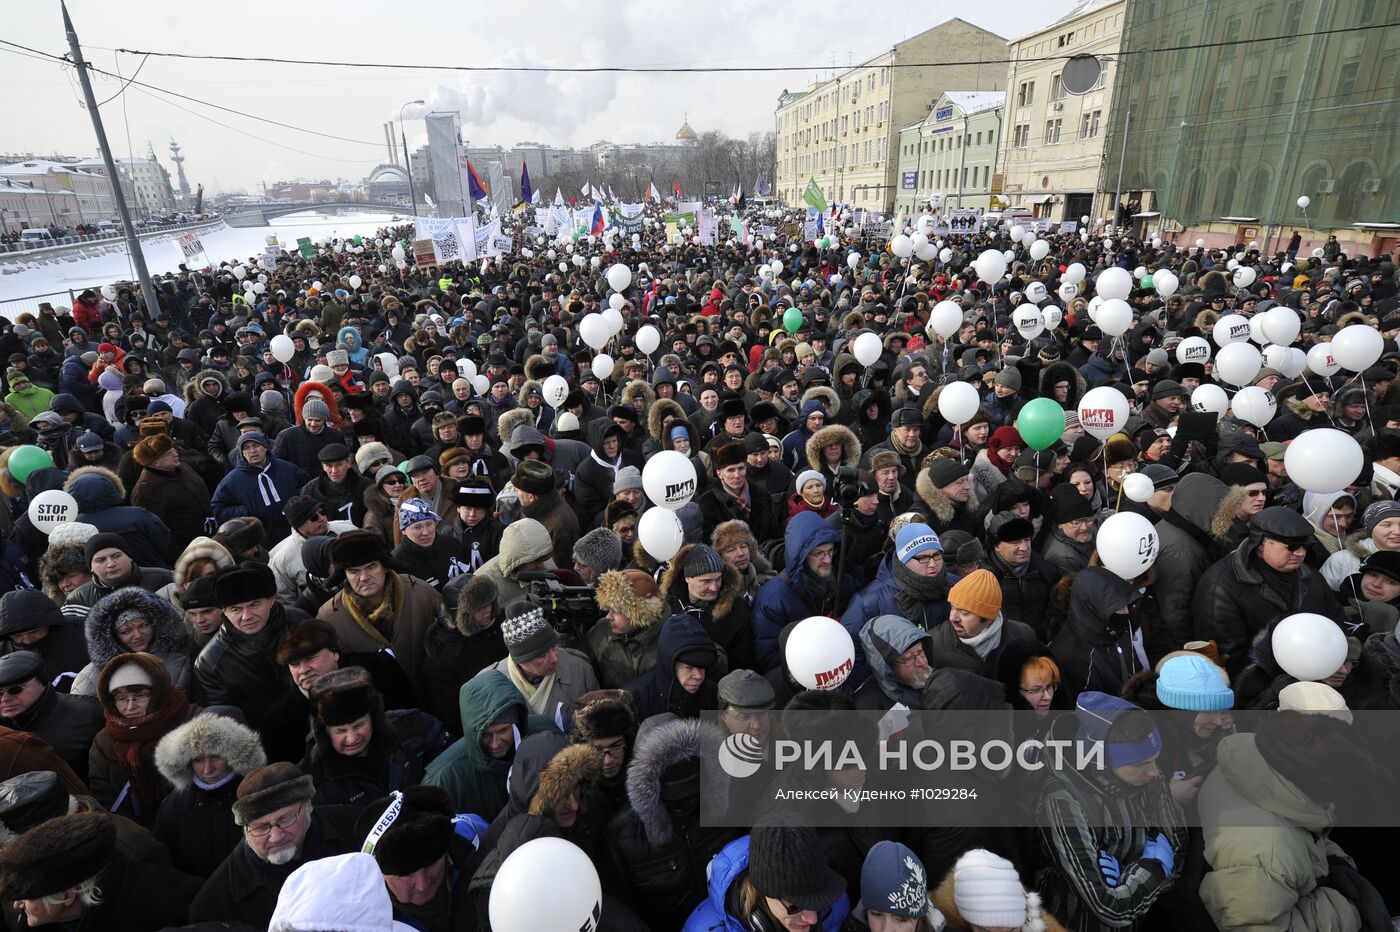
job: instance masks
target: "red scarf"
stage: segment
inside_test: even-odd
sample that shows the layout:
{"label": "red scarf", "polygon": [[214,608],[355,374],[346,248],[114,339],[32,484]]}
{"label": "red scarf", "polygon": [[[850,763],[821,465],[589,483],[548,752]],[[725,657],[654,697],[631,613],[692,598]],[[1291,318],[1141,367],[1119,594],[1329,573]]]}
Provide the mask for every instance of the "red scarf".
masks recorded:
{"label": "red scarf", "polygon": [[171,787],[155,768],[153,761],[154,751],[159,740],[182,723],[188,708],[188,701],[182,691],[172,686],[167,692],[163,708],[152,712],[140,724],[130,725],[109,711],[103,710],[106,721],[105,732],[112,746],[115,757],[128,778],[140,812],[153,817],[161,801],[170,792]]}

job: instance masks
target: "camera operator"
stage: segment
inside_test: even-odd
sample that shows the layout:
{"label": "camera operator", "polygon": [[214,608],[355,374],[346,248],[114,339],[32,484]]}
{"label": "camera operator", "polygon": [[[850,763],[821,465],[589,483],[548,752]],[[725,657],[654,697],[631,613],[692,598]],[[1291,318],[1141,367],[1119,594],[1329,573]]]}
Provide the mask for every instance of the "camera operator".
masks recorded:
{"label": "camera operator", "polygon": [[520,692],[532,713],[542,715],[557,723],[561,721],[559,708],[569,709],[584,694],[600,687],[592,665],[584,655],[570,648],[559,646],[559,635],[546,619],[544,609],[523,599],[510,605],[501,628],[508,655],[492,667],[503,673]]}

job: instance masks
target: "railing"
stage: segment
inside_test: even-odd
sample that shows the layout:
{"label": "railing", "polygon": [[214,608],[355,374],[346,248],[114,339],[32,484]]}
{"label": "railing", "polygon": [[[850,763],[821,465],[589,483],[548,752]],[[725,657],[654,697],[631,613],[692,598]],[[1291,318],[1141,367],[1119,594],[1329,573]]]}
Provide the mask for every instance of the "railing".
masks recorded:
{"label": "railing", "polygon": [[[119,231],[111,233],[87,234],[54,238],[35,243],[0,243],[0,254],[8,255],[24,253],[66,245],[85,245],[124,240],[124,234]],[[220,220],[220,215],[213,215],[205,219],[168,224],[151,224],[140,227],[137,231],[138,236],[188,229]]]}
{"label": "railing", "polygon": [[71,308],[76,296],[83,289],[71,290],[0,299],[0,316],[12,321],[21,313],[30,312],[38,315],[40,303],[47,302],[58,308]]}

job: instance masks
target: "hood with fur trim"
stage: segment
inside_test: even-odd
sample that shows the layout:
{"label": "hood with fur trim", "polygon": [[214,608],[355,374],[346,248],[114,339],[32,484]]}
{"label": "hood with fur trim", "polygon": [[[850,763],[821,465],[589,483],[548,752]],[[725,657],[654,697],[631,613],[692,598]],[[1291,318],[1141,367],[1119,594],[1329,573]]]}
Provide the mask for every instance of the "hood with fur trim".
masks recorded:
{"label": "hood with fur trim", "polygon": [[806,443],[806,453],[808,462],[811,468],[819,471],[823,471],[822,449],[833,443],[840,443],[843,449],[841,465],[855,468],[860,461],[861,449],[860,443],[853,431],[843,425],[837,424],[829,424],[809,437]]}
{"label": "hood with fur trim", "polygon": [[307,397],[314,393],[319,394],[329,410],[327,426],[339,428],[341,420],[337,402],[331,389],[323,384],[309,381],[302,384],[297,390],[294,396],[295,423],[300,426],[303,422],[302,409]]}
{"label": "hood with fur trim", "polygon": [[266,764],[267,758],[257,733],[247,726],[231,718],[206,711],[166,734],[157,745],[154,756],[155,765],[163,777],[177,790],[186,790],[193,786],[192,762],[203,756],[218,756],[227,761],[234,773],[245,776]]}
{"label": "hood with fur trim", "polygon": [[524,373],[527,379],[542,383],[549,375],[557,373],[557,366],[541,353],[536,353],[529,356],[524,363]]}
{"label": "hood with fur trim", "polygon": [[189,633],[173,603],[139,587],[131,586],[115,591],[101,598],[93,607],[85,621],[85,628],[89,657],[98,669],[118,654],[127,653],[128,649],[117,640],[115,628],[118,619],[124,612],[134,611],[152,622],[154,629],[153,641],[145,652],[164,658],[185,655],[191,650]]}
{"label": "hood with fur trim", "polygon": [[799,410],[810,400],[821,400],[827,408],[827,420],[830,421],[835,418],[841,408],[841,400],[835,390],[827,386],[812,386],[802,393],[797,406]]}
{"label": "hood with fur trim", "polygon": [[541,398],[541,404],[543,404],[543,387],[539,380],[528,379],[522,383],[516,395],[516,402],[521,408],[525,408],[528,395],[533,391],[539,393]]}
{"label": "hood with fur trim", "polygon": [[[701,760],[715,760],[724,738],[716,725],[695,719],[676,719],[651,728],[638,738],[626,779],[629,802],[641,822],[648,841],[654,847],[669,843],[673,834],[672,819],[662,800],[661,782],[664,771],[669,767],[687,759],[697,757]],[[716,797],[714,804],[721,805],[725,793],[723,780],[702,780],[702,793],[707,787]]]}
{"label": "hood with fur trim", "polygon": [[[686,543],[677,553],[668,565],[660,580],[661,593],[663,597],[676,596],[688,605],[690,601],[684,575],[684,561],[695,545]],[[726,617],[737,601],[743,594],[743,580],[737,569],[726,562],[723,569],[720,589],[711,615],[717,621]]]}
{"label": "hood with fur trim", "polygon": [[1069,381],[1070,390],[1065,406],[1067,410],[1077,410],[1078,403],[1088,388],[1086,379],[1075,367],[1067,362],[1061,361],[1045,367],[1041,372],[1039,382],[1039,397],[1052,397],[1052,389],[1055,384],[1062,381]]}
{"label": "hood with fur trim", "polygon": [[496,423],[497,434],[503,446],[508,443],[515,427],[524,424],[534,426],[534,411],[523,408],[514,408],[501,414]]}
{"label": "hood with fur trim", "polygon": [[636,399],[641,398],[644,402],[643,411],[647,410],[656,402],[656,396],[653,388],[643,380],[635,379],[626,384],[621,391],[619,398],[619,403],[631,405]]}
{"label": "hood with fur trim", "polygon": [[1244,487],[1227,487],[1219,479],[1204,473],[1189,473],[1180,480],[1174,495],[1170,511],[1189,522],[1195,527],[1218,541],[1223,541],[1231,531],[1239,507],[1247,496]]}
{"label": "hood with fur trim", "polygon": [[[972,928],[971,924],[961,916],[955,902],[955,871],[950,869],[942,881],[931,892],[931,899],[934,905],[946,920],[948,932],[965,932]],[[1042,906],[1039,894],[1031,892],[1027,894],[1028,919],[1020,928],[1025,932],[1066,932],[1065,927]],[[1038,919],[1028,917],[1032,910],[1038,911]]]}
{"label": "hood with fur trim", "polygon": [[63,484],[63,490],[71,494],[78,504],[80,514],[85,514],[110,508],[120,506],[126,497],[126,488],[117,473],[104,467],[96,466],[86,466],[74,470]]}
{"label": "hood with fur trim", "polygon": [[204,396],[201,384],[211,379],[218,381],[222,387],[218,400],[225,398],[231,392],[226,375],[216,369],[208,368],[199,371],[184,387],[184,399],[188,404]]}
{"label": "hood with fur trim", "polygon": [[646,422],[648,433],[653,439],[665,446],[666,437],[663,431],[664,426],[669,419],[686,419],[686,413],[679,403],[671,399],[659,399],[648,409]]}
{"label": "hood with fur trim", "polygon": [[596,602],[603,612],[616,611],[627,618],[639,629],[648,628],[660,622],[665,608],[664,597],[660,594],[646,599],[637,596],[621,571],[611,571],[603,573],[596,585]]}
{"label": "hood with fur trim", "polygon": [[232,565],[235,561],[226,547],[209,537],[201,536],[193,539],[176,561],[173,577],[177,590],[182,592],[191,581],[190,574],[198,561],[205,560],[213,562],[217,570]]}
{"label": "hood with fur trim", "polygon": [[921,465],[915,481],[916,491],[920,498],[931,510],[936,519],[945,525],[955,517],[956,505],[940,488],[934,486],[926,468]]}
{"label": "hood with fur trim", "polygon": [[530,797],[528,812],[532,815],[550,816],[555,805],[576,793],[581,801],[587,798],[592,788],[600,782],[602,774],[601,754],[589,744],[567,746],[554,755],[539,774],[538,783]]}

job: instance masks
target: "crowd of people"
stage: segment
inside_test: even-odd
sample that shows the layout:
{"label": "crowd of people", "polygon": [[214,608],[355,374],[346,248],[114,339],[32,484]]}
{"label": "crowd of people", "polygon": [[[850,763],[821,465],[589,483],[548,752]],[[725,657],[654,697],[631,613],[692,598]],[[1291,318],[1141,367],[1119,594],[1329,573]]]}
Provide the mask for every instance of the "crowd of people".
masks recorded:
{"label": "crowd of people", "polygon": [[[154,309],[120,282],[3,322],[0,451],[0,895],[9,927],[293,929],[509,929],[583,877],[537,876],[529,905],[491,894],[511,855],[560,838],[586,854],[601,890],[596,913],[536,928],[921,932],[1068,929],[1381,930],[1400,907],[1380,829],[1347,828],[1348,782],[1389,780],[1380,757],[1351,731],[1352,712],[1400,708],[1400,312],[1396,258],[1176,246],[1157,238],[1014,232],[1007,223],[938,238],[927,217],[909,230],[919,254],[865,236],[848,210],[824,218],[843,244],[803,241],[788,216],[763,245],[727,233],[708,246],[648,221],[640,235],[543,234],[528,211],[502,219],[513,250],[466,264],[415,265],[411,226],[280,258],[271,270],[252,257],[161,277]],[[1038,828],[868,827],[856,817],[770,815],[741,830],[701,819],[701,772],[727,734],[771,746],[770,712],[1017,709],[1035,734],[1089,737],[1107,744],[1109,771],[1051,773],[1024,805]],[[1364,372],[1265,365],[1243,383],[1223,383],[1210,357],[1181,362],[1177,348],[1234,314],[1250,319],[1278,307],[1297,317],[1291,347],[1305,352],[1358,325],[1379,335],[1383,351]],[[1288,446],[1323,428],[1350,435],[1363,451],[1362,469],[1326,493],[1289,479]],[[848,677],[810,690],[789,665],[795,627],[816,615],[846,630],[855,649]],[[698,480],[693,497],[673,509],[684,540],[678,549],[653,543],[646,465],[667,450],[687,458]],[[1316,679],[1290,674],[1276,632],[1301,612],[1330,620],[1314,651],[1344,638],[1344,658]],[[1127,512],[1155,528],[1156,561],[1125,579],[1098,550],[1098,528]],[[1131,327],[1107,334],[1096,324],[1098,274],[1115,268],[1131,273]],[[1128,417],[1104,440],[1081,424],[1080,399],[1103,386],[1127,403]],[[1266,389],[1273,418],[1191,404],[1197,388]],[[1023,439],[1022,409],[1047,399],[1065,423],[1058,437]],[[77,507],[62,524],[37,520],[30,503],[58,489]],[[976,410],[953,423],[940,397],[974,388]],[[592,597],[587,615],[562,611],[550,585]],[[1253,733],[1235,728],[1232,710],[1274,710]],[[1004,254],[1004,273],[983,281],[975,269],[988,249]],[[605,311],[614,335],[601,347],[582,339]],[[941,335],[934,310],[950,301],[960,317]],[[1167,709],[1194,715],[1190,729],[1158,724]],[[1027,306],[1060,311],[1018,327]],[[618,263],[630,272],[616,290],[605,272]]]}

